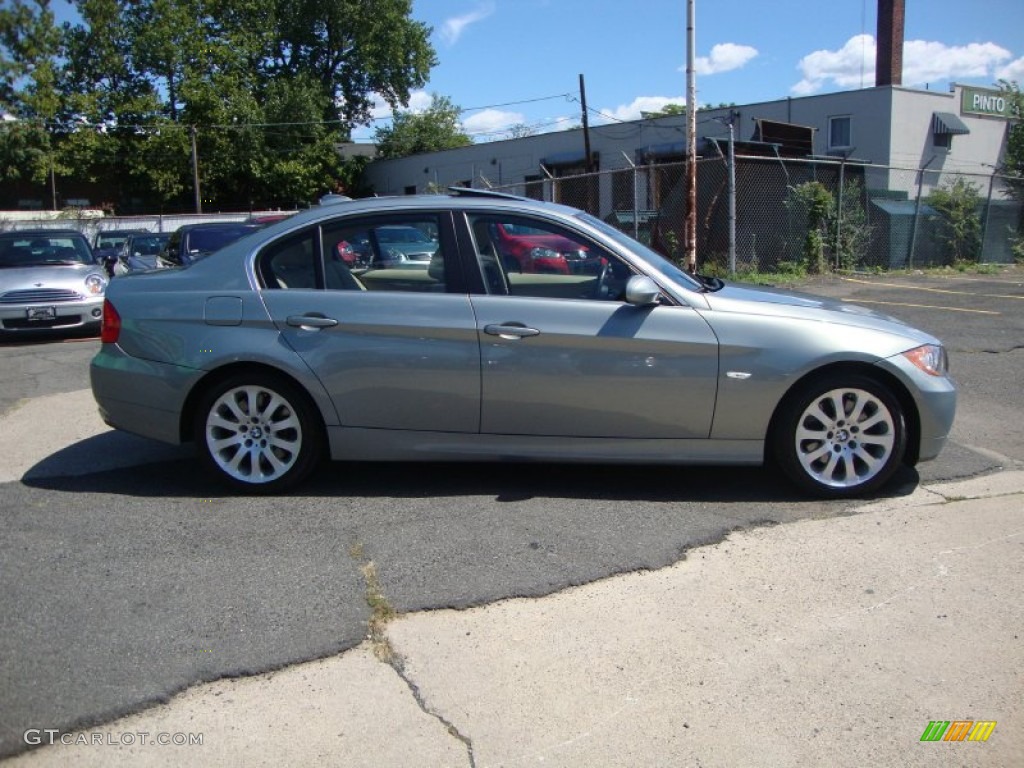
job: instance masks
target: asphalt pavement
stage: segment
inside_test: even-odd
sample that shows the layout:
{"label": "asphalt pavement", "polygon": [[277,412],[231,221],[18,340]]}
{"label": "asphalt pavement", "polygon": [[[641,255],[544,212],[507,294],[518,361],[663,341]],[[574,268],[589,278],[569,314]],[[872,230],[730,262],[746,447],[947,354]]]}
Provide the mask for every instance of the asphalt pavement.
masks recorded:
{"label": "asphalt pavement", "polygon": [[[224,496],[197,474],[192,453],[105,430],[67,360],[87,357],[76,349],[7,347],[0,376],[8,385],[0,409],[0,513],[4,518],[0,701],[0,755],[33,749],[12,763],[55,765],[1009,765],[1022,763],[1020,610],[1024,439],[1019,428],[1023,298],[1018,274],[997,280],[984,276],[921,276],[818,281],[810,290],[886,307],[947,339],[963,393],[953,440],[940,459],[904,476],[880,498],[864,504],[808,502],[762,471],[534,467],[493,470],[444,466],[328,466],[301,495],[251,501]],[[930,721],[996,722],[985,742],[920,742]]]}

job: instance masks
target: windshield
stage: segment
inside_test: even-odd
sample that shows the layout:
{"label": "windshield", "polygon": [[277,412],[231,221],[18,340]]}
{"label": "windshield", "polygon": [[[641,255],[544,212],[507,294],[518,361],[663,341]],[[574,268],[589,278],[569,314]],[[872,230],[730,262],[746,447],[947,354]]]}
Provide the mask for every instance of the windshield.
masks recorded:
{"label": "windshield", "polygon": [[121,247],[127,239],[127,235],[105,234],[101,234],[97,236],[96,249],[116,249]]}
{"label": "windshield", "polygon": [[143,255],[155,255],[159,253],[168,240],[169,235],[154,235],[150,236],[137,236],[132,238],[129,247],[132,254]]}
{"label": "windshield", "polygon": [[94,264],[92,254],[84,238],[65,235],[48,236],[44,235],[20,236],[14,235],[0,238],[0,267],[21,267],[47,265],[84,264]]}
{"label": "windshield", "polygon": [[243,236],[258,229],[254,226],[238,226],[240,227],[201,229],[193,230],[187,233],[186,249],[189,254],[209,254],[239,239]]}
{"label": "windshield", "polygon": [[429,238],[423,233],[414,227],[381,227],[377,231],[378,240],[383,243],[390,243],[394,244],[407,243],[418,243],[431,242]]}
{"label": "windshield", "polygon": [[692,290],[701,290],[701,284],[679,266],[670,261],[649,247],[639,242],[618,229],[589,214],[581,213],[577,217],[648,262],[652,267],[662,275],[682,287]]}

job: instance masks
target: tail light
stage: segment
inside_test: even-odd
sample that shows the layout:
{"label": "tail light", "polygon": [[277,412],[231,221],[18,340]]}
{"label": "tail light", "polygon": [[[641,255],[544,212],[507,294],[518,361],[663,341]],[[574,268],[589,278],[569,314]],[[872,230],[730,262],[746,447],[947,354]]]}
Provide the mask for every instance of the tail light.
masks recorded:
{"label": "tail light", "polygon": [[121,319],[116,309],[109,299],[104,299],[101,327],[101,343],[117,343],[121,327]]}

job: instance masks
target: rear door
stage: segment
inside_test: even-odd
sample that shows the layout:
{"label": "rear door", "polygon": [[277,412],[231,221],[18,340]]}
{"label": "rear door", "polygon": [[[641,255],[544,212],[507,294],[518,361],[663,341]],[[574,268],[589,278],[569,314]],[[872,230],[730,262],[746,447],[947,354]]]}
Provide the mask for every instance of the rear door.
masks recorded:
{"label": "rear door", "polygon": [[[285,341],[303,358],[329,391],[343,426],[452,432],[478,432],[480,407],[480,360],[475,318],[457,263],[450,213],[436,212],[384,216],[340,217],[265,247],[256,259],[265,305]],[[377,243],[376,229],[396,225],[416,227],[435,248],[429,262],[398,268],[370,266],[387,260],[371,258],[353,264],[351,244]]]}

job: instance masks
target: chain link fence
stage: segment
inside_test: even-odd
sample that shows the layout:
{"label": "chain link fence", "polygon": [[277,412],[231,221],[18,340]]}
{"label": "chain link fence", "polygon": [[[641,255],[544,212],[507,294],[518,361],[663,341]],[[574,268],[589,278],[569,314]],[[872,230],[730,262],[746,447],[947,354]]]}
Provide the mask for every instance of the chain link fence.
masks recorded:
{"label": "chain link fence", "polygon": [[[714,274],[792,271],[881,270],[982,263],[1013,263],[1024,255],[1021,182],[1003,176],[881,166],[827,159],[804,160],[776,157],[736,156],[734,189],[730,184],[728,160],[724,157],[698,159],[696,248],[699,271]],[[543,177],[493,189],[578,207],[612,224],[673,259],[683,261],[686,245],[687,178],[685,160],[628,167],[588,174],[548,172]],[[730,223],[730,197],[735,199],[735,222]]]}

